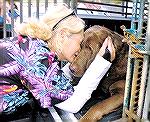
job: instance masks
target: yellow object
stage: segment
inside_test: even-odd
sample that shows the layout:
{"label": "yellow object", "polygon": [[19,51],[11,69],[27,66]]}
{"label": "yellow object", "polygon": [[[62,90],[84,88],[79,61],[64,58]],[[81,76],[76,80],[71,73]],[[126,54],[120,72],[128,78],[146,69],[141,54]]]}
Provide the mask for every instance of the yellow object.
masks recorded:
{"label": "yellow object", "polygon": [[4,91],[8,93],[11,92],[15,91],[18,87],[17,85],[11,85],[9,88],[4,90]]}

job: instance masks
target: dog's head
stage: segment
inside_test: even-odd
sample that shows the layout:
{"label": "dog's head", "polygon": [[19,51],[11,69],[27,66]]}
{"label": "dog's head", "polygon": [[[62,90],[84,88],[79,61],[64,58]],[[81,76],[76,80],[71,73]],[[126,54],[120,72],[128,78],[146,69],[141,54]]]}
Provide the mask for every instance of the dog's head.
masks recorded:
{"label": "dog's head", "polygon": [[75,59],[71,64],[70,66],[70,70],[71,70],[75,77],[81,77],[89,66],[94,59],[96,55],[99,51],[105,39],[109,36],[112,38],[114,46],[116,50],[116,52],[121,48],[121,44],[122,44],[121,40],[123,39],[123,36],[119,35],[119,34],[112,31],[107,28],[100,26],[93,26],[86,30],[84,34],[85,36],[81,44],[81,50]]}

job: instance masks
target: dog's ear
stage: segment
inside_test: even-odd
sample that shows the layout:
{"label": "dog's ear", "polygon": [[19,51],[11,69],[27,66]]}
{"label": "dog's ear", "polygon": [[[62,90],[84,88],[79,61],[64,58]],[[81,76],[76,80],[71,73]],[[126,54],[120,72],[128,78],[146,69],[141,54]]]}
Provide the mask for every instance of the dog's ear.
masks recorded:
{"label": "dog's ear", "polygon": [[99,37],[96,33],[92,33],[92,37],[91,35],[88,39],[88,43],[89,47],[92,51],[93,54],[96,54],[99,50],[102,45],[103,42],[101,42]]}
{"label": "dog's ear", "polygon": [[93,34],[91,35],[87,38],[88,49],[89,48],[91,53],[91,57],[89,58],[90,60],[89,59],[86,66],[86,70],[88,68],[91,63],[94,59],[99,50],[100,50],[101,44],[98,37],[95,33],[91,33]]}

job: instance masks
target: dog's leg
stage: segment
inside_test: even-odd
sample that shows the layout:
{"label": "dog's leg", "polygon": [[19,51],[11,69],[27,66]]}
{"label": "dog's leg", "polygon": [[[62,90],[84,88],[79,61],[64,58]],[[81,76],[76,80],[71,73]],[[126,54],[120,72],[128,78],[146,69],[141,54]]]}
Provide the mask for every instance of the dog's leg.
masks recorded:
{"label": "dog's leg", "polygon": [[[98,103],[93,106],[88,110],[87,113],[80,119],[79,122],[97,122],[97,120],[100,120],[105,115],[115,110],[114,109],[118,108],[123,103],[123,99],[124,99],[124,88],[121,90],[121,87],[125,87],[121,85],[119,83],[125,84],[121,82],[124,82],[124,81],[120,81],[116,83],[111,86],[110,90],[113,90],[113,95],[109,98]],[[119,87],[119,91],[117,91],[118,88]],[[114,91],[117,91],[115,94]],[[115,84],[117,84],[116,86]],[[121,86],[120,88],[119,86]],[[117,86],[118,85],[118,87]],[[115,87],[113,88],[113,87]],[[115,89],[116,89],[116,90]]]}

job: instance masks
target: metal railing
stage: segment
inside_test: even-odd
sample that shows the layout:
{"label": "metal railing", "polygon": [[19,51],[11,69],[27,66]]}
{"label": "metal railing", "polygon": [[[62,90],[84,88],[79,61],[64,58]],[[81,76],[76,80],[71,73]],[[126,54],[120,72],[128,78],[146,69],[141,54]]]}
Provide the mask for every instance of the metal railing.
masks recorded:
{"label": "metal railing", "polygon": [[[3,0],[3,13],[4,21],[3,25],[1,25],[3,29],[3,36],[5,39],[8,35],[8,31],[10,35],[8,36],[13,36],[15,35],[14,28],[16,24],[24,22],[30,17],[40,18],[41,15],[45,13],[51,3],[52,4],[64,2],[66,3],[73,8],[74,8],[78,15],[82,18],[83,16],[87,17],[89,16],[94,18],[95,16],[100,18],[101,19],[100,17],[104,17],[107,19],[111,19],[116,18],[114,19],[119,19],[119,17],[122,17],[122,19],[125,19],[131,16],[133,12],[129,11],[132,9],[132,5],[128,6],[132,2],[124,2],[119,5],[117,5],[109,3],[91,2],[87,2],[80,0],[77,3],[76,0],[18,0],[18,2],[14,1],[15,0],[10,0],[11,12],[13,12],[13,7],[14,3],[18,6],[19,16],[16,21],[11,15],[11,22],[9,23],[6,22],[7,13],[8,11],[6,8],[6,0]],[[93,8],[88,6],[92,6],[95,8]],[[97,12],[97,14],[94,14],[94,12]],[[102,16],[101,13],[104,13]],[[93,11],[93,15],[92,13]],[[83,6],[85,7],[82,7]],[[8,28],[9,27],[11,28]]]}
{"label": "metal railing", "polygon": [[[131,26],[131,28],[126,30],[126,35],[129,40],[130,38],[130,45],[128,59],[128,63],[126,80],[126,84],[124,102],[123,113],[123,117],[127,117],[129,122],[134,122],[134,121],[138,122],[145,121],[143,122],[148,121],[149,107],[150,100],[148,94],[149,96],[150,90],[149,91],[150,83],[150,76],[149,78],[150,72],[150,53],[147,53],[150,51],[149,28],[149,23],[150,19],[149,17],[150,11],[150,7],[146,0],[134,0],[133,3]],[[140,8],[138,13],[138,8]],[[140,6],[137,5],[140,4]]]}
{"label": "metal railing", "polygon": [[[77,7],[78,12],[79,10],[90,11],[95,11],[99,12],[112,13],[117,15],[115,16],[120,16],[120,15],[126,18],[127,18],[127,17],[132,15],[131,10],[130,12],[128,11],[129,9],[132,10],[132,2],[123,2],[120,4],[116,4],[110,3],[112,4],[108,3],[96,2],[89,2],[81,0],[77,3],[80,4],[85,4],[85,7],[87,3],[88,4],[86,8],[81,7]],[[127,6],[130,4],[131,4],[131,6]],[[105,9],[102,8],[109,8],[104,10]]]}

